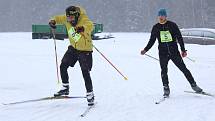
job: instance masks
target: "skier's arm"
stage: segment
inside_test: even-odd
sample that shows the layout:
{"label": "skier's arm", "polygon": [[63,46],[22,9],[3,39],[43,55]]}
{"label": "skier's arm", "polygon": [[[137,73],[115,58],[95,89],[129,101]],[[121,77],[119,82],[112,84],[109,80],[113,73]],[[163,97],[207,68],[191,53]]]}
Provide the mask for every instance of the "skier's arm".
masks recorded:
{"label": "skier's arm", "polygon": [[175,24],[174,23],[175,29],[175,35],[177,39],[180,46],[182,52],[185,52],[186,51],[185,48],[184,42],[180,31],[177,25]]}
{"label": "skier's arm", "polygon": [[144,49],[146,52],[153,46],[156,40],[156,30],[155,25],[152,29],[151,34],[149,41],[147,45]]}
{"label": "skier's arm", "polygon": [[85,29],[84,35],[85,34],[91,34],[91,33],[93,29],[93,25],[92,21],[89,20],[88,17],[84,17],[83,20],[83,26]]}
{"label": "skier's arm", "polygon": [[83,26],[84,30],[82,33],[83,35],[84,33],[84,37],[88,37],[88,39],[90,39],[92,30],[93,30],[93,25],[92,21],[90,21],[88,17],[85,15],[83,15],[80,21],[80,25]]}

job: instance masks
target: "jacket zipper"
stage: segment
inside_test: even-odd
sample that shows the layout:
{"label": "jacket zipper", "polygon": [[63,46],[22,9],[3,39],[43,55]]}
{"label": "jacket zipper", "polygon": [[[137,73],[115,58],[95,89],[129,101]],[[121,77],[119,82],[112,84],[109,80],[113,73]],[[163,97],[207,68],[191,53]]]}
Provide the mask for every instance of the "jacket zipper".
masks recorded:
{"label": "jacket zipper", "polygon": [[78,49],[76,48],[77,42],[75,42],[75,49]]}

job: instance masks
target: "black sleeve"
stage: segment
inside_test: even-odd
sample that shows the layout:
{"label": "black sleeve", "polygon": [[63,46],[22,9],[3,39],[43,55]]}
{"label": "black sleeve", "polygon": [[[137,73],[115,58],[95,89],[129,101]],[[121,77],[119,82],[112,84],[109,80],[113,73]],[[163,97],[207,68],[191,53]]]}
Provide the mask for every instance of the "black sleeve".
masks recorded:
{"label": "black sleeve", "polygon": [[144,49],[146,51],[148,51],[154,44],[156,40],[156,28],[154,25],[151,31],[151,35],[149,41],[147,45]]}
{"label": "black sleeve", "polygon": [[183,39],[180,31],[177,25],[177,24],[174,23],[175,33],[175,35],[177,39],[181,49],[181,51],[185,51],[185,47]]}

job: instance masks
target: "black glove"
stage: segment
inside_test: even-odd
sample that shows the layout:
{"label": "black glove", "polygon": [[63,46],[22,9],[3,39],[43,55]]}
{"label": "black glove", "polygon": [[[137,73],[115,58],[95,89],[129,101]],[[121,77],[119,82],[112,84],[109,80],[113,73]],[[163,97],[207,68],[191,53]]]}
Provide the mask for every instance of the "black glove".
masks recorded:
{"label": "black glove", "polygon": [[76,27],[76,32],[79,33],[84,32],[84,27],[82,26],[78,27]]}
{"label": "black glove", "polygon": [[56,21],[54,20],[50,20],[49,22],[49,26],[53,29],[56,29]]}

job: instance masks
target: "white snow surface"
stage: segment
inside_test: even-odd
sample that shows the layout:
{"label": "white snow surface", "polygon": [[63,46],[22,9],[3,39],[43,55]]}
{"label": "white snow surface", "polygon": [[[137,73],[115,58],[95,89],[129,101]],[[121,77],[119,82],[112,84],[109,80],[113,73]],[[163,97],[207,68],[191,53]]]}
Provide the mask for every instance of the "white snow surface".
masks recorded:
{"label": "white snow surface", "polygon": [[[160,67],[158,61],[148,57],[140,55],[141,49],[145,47],[149,38],[149,33],[111,33],[116,38],[94,41],[94,45],[129,79],[125,80],[94,48],[93,57],[93,67],[91,73],[93,83],[96,103],[98,102],[95,108],[88,113],[86,117],[80,117],[80,114],[86,109],[87,105],[86,99],[71,99],[53,100],[36,102],[13,105],[6,105],[0,104],[0,121],[215,121],[215,99],[211,97],[185,93],[184,90],[191,90],[189,83],[184,76],[174,64],[170,61],[168,67],[168,71],[170,83],[171,94],[169,99],[158,105],[154,104],[162,97],[163,91],[160,75]],[[57,82],[54,48],[54,42],[52,39],[44,40],[31,40],[31,33],[19,32],[21,33],[0,33],[0,72],[1,76],[0,87],[0,103],[6,103],[51,96],[61,87]],[[215,53],[215,46],[191,45],[185,45],[188,52],[188,57],[192,58],[195,62],[190,61],[188,58],[184,58],[184,62],[194,77],[198,85],[208,92],[215,94]],[[70,96],[85,96],[85,90],[84,83],[78,62],[74,68],[69,68],[70,82]],[[63,41],[57,40],[57,47],[58,61],[60,65],[61,59],[69,44],[67,39]],[[147,54],[158,58],[157,42]],[[100,34],[102,36],[108,33]]]}

